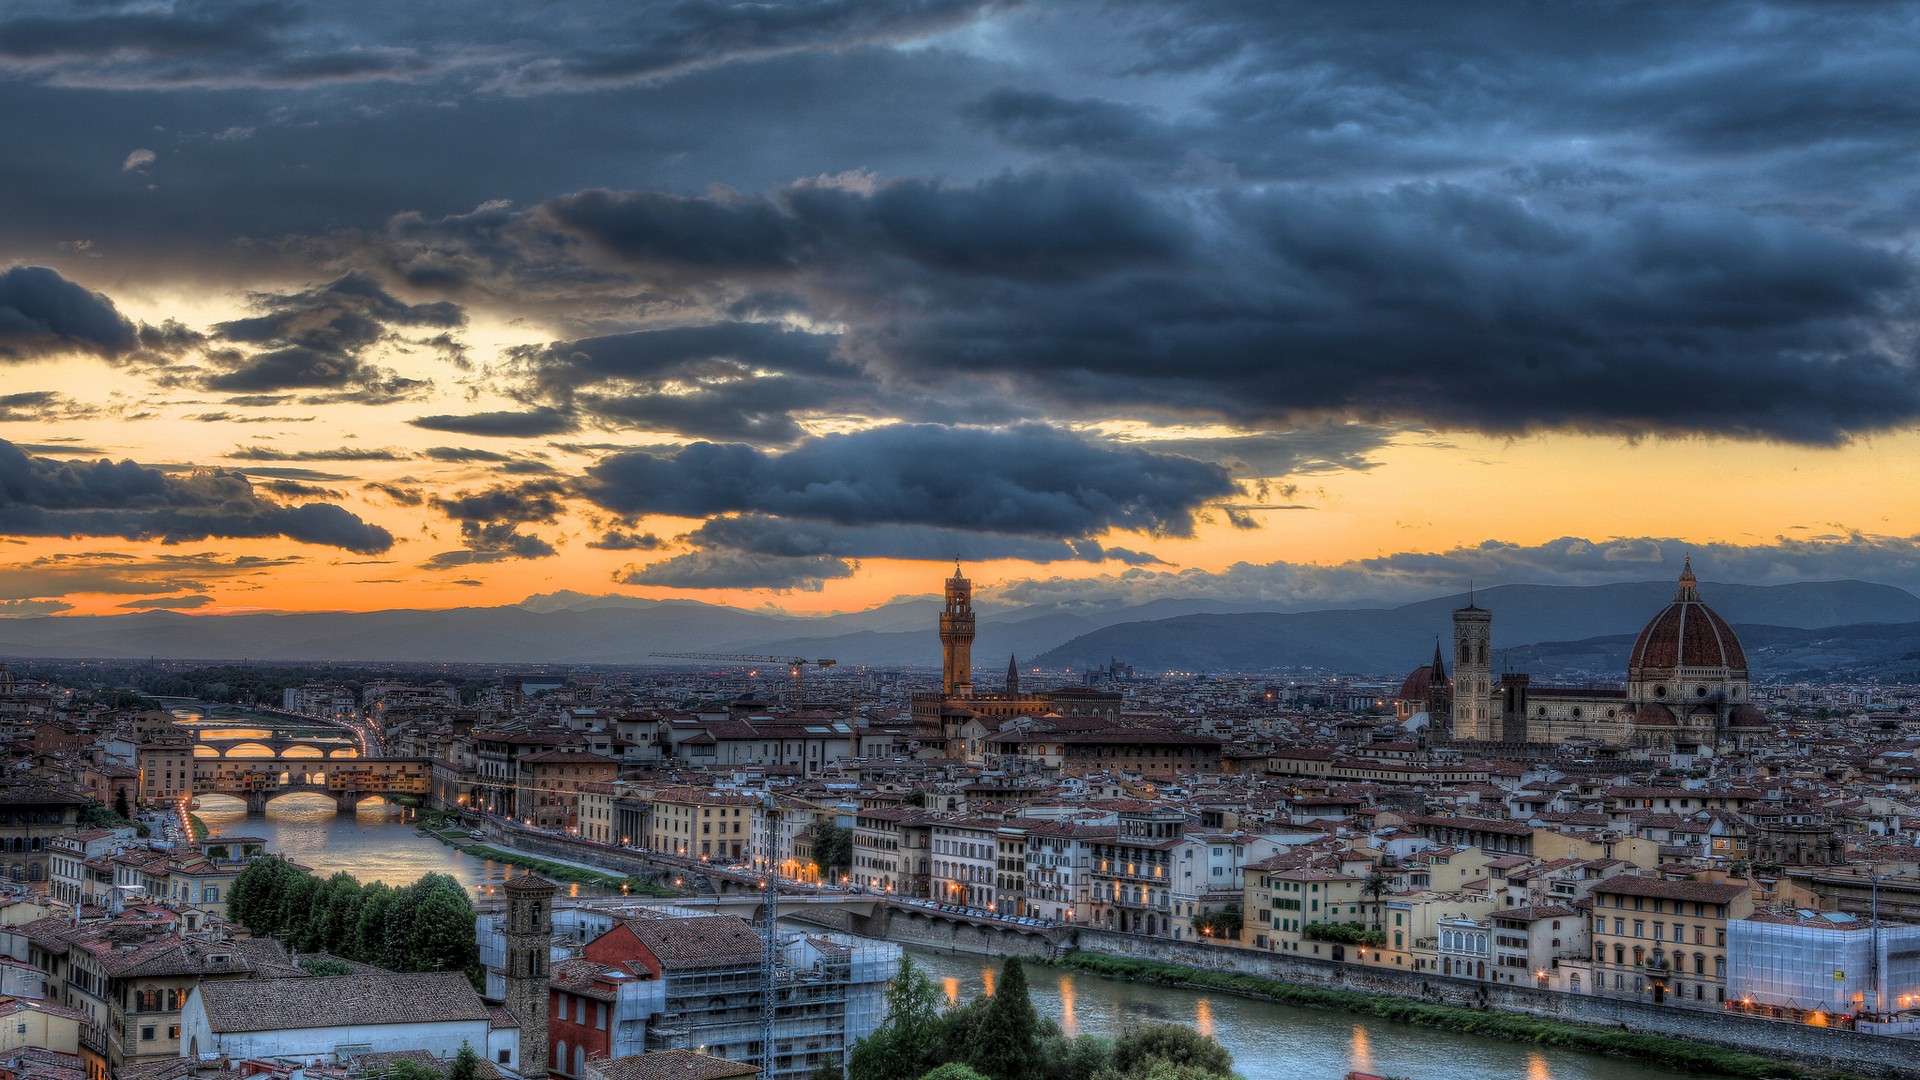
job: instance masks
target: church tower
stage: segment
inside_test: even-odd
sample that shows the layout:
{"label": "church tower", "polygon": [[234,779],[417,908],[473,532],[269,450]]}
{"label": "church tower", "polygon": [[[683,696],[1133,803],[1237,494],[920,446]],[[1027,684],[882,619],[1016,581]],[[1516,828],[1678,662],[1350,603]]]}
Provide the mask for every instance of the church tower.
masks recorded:
{"label": "church tower", "polygon": [[1476,606],[1470,597],[1469,605],[1452,613],[1455,654],[1455,666],[1453,683],[1452,732],[1454,738],[1464,740],[1487,740],[1495,737],[1491,706],[1490,654],[1491,612]]}
{"label": "church tower", "polygon": [[552,943],[552,899],[555,893],[554,884],[529,872],[510,878],[503,887],[507,902],[505,934],[505,968],[506,1006],[520,1026],[519,1074],[532,1080],[540,1080],[548,1075],[548,1023],[551,992],[548,968]]}
{"label": "church tower", "polygon": [[960,566],[957,560],[954,575],[945,582],[945,608],[940,617],[940,636],[943,647],[943,692],[949,697],[967,697],[972,695],[971,672],[971,648],[975,635],[975,617],[971,604],[971,581],[962,575]]}
{"label": "church tower", "polygon": [[1014,697],[1020,695],[1020,681],[1016,656],[1010,655],[1004,694],[1009,697]]}

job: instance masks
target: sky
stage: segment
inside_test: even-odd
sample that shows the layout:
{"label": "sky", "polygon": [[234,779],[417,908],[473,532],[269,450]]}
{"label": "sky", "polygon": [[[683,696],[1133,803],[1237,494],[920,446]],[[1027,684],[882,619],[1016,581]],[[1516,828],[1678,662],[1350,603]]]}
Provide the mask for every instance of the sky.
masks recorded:
{"label": "sky", "polygon": [[0,9],[0,111],[13,119],[0,184],[0,615],[343,610],[507,604],[560,590],[826,613],[934,591],[957,557],[989,601],[1073,605],[1197,595],[1294,607],[1406,600],[1506,581],[1578,584],[1671,578],[1689,553],[1703,579],[1760,583],[1857,578],[1920,590],[1920,384],[1915,344],[1920,175],[1920,6],[1876,3],[1491,4],[906,0],[614,3],[23,0]]}

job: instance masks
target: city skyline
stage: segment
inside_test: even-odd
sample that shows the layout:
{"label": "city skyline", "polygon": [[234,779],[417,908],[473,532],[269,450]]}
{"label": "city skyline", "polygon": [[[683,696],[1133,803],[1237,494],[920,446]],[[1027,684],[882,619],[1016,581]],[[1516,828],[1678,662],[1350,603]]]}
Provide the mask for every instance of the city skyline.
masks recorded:
{"label": "city skyline", "polygon": [[494,9],[50,4],[0,17],[0,101],[38,119],[27,148],[0,161],[0,441],[0,615],[339,610],[505,604],[562,589],[824,613],[925,593],[958,555],[988,603],[1216,596],[1293,606],[1418,599],[1481,584],[1671,580],[1689,552],[1708,581],[1860,578],[1920,591],[1915,303],[1914,26],[1904,9],[1725,3],[1676,10],[1569,8],[1530,22],[1501,7],[929,3]]}

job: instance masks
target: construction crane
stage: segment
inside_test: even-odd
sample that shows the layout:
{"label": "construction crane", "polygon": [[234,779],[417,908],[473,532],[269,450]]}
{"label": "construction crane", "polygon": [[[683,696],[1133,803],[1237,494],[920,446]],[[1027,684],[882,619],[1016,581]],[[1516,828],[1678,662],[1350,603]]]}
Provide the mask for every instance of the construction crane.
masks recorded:
{"label": "construction crane", "polygon": [[798,709],[804,702],[804,670],[809,665],[825,669],[837,665],[836,659],[813,659],[797,656],[788,656],[702,652],[652,652],[651,657],[717,661],[747,664],[783,664],[788,666],[793,683],[793,706]]}
{"label": "construction crane", "polygon": [[777,1060],[776,1035],[778,972],[778,909],[779,879],[775,863],[778,828],[778,813],[776,800],[770,790],[763,790],[762,795],[764,851],[760,885],[763,890],[763,922],[765,934],[762,967],[763,992],[762,1003],[762,1076],[772,1078]]}

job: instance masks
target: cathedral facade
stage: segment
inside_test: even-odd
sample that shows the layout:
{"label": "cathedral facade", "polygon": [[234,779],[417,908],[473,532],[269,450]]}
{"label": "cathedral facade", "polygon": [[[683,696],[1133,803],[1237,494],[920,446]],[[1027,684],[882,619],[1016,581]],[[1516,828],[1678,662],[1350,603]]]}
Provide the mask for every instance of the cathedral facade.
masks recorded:
{"label": "cathedral facade", "polygon": [[[1492,613],[1471,603],[1453,613],[1453,658],[1451,735],[1456,741],[1555,744],[1575,740],[1591,740],[1610,745],[1700,754],[1747,744],[1767,733],[1765,714],[1751,704],[1748,665],[1740,641],[1723,618],[1701,600],[1689,558],[1680,576],[1675,598],[1643,627],[1631,650],[1625,687],[1535,685],[1525,673],[1503,672],[1496,678],[1490,665]],[[1429,674],[1423,687],[1446,676]]]}

